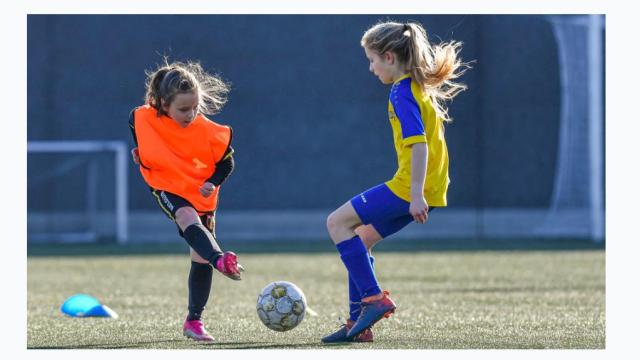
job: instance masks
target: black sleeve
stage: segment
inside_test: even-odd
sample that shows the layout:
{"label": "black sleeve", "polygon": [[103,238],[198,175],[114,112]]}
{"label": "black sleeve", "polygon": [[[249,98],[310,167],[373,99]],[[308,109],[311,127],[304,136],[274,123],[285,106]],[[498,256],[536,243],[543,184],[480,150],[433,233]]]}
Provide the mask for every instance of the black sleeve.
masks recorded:
{"label": "black sleeve", "polygon": [[[135,145],[135,147],[138,147],[137,136],[136,138],[135,127],[135,122],[134,113],[135,109],[131,111],[129,118],[129,126]],[[146,169],[150,168],[143,164],[141,158],[140,160],[140,166],[141,166]]]}
{"label": "black sleeve", "polygon": [[138,144],[137,139],[135,131],[135,124],[134,113],[135,109],[130,112],[129,121],[129,126],[134,142],[137,148]]}
{"label": "black sleeve", "polygon": [[232,172],[235,166],[235,162],[232,155],[234,150],[230,145],[225,153],[222,160],[216,164],[216,169],[213,175],[209,178],[208,182],[213,183],[216,187],[222,184]]}

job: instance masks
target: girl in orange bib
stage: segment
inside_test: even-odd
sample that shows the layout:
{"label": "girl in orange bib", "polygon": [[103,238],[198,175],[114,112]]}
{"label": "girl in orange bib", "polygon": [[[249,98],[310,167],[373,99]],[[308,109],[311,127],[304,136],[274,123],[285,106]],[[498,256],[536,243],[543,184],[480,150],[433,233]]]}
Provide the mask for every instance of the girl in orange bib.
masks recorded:
{"label": "girl in orange bib", "polygon": [[206,73],[198,63],[189,62],[185,63],[177,62],[169,64],[165,61],[164,65],[147,75],[146,104],[132,110],[129,123],[136,146],[132,151],[132,156],[161,210],[177,225],[179,233],[191,247],[191,268],[188,281],[189,293],[189,313],[183,327],[183,335],[198,341],[214,341],[202,324],[201,316],[209,297],[214,268],[231,279],[240,280],[243,269],[238,263],[236,254],[232,252],[223,252],[215,239],[215,216],[220,186],[234,169],[233,150],[231,146],[232,130],[229,126],[217,124],[203,115],[218,113],[226,101],[228,86],[218,77]]}

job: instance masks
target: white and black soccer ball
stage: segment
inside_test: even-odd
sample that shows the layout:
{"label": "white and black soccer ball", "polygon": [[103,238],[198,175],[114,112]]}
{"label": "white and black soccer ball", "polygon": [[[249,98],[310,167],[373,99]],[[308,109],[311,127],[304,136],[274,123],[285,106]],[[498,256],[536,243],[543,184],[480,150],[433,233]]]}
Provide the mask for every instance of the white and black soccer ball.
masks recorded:
{"label": "white and black soccer ball", "polygon": [[290,330],[300,324],[304,317],[307,307],[306,299],[304,294],[297,286],[290,282],[284,281],[276,281],[265,286],[258,297],[257,302],[257,312],[260,319],[267,327],[273,330],[282,332]]}

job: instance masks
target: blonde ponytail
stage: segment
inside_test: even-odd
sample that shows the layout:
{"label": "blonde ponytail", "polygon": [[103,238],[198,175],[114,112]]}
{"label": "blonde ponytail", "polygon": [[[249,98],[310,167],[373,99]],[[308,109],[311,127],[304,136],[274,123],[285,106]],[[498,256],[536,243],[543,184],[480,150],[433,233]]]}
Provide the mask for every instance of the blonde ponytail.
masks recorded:
{"label": "blonde ponytail", "polygon": [[394,22],[384,22],[375,25],[366,31],[361,41],[361,45],[380,54],[390,51],[394,53],[399,61],[407,66],[412,78],[420,85],[430,98],[438,116],[448,122],[452,121],[448,114],[446,101],[453,99],[459,92],[465,90],[468,86],[452,81],[458,78],[470,67],[468,63],[463,63],[459,57],[459,53],[462,43],[453,41],[436,45],[430,45],[426,32],[420,24],[416,23],[403,24]]}

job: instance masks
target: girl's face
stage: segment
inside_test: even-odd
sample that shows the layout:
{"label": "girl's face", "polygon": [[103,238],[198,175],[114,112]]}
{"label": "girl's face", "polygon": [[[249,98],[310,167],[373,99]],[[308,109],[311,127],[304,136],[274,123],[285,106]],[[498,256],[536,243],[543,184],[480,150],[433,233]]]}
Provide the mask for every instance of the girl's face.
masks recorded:
{"label": "girl's face", "polygon": [[365,47],[364,49],[366,56],[369,61],[369,70],[375,74],[383,84],[392,84],[397,77],[398,77],[404,74],[400,69],[398,62],[395,60],[395,56],[389,51],[383,54],[379,54],[376,52]]}
{"label": "girl's face", "polygon": [[171,118],[181,127],[186,128],[195,118],[198,112],[199,98],[197,92],[189,92],[187,93],[180,93],[176,94],[173,100],[168,106],[164,105],[164,110],[168,115]]}

